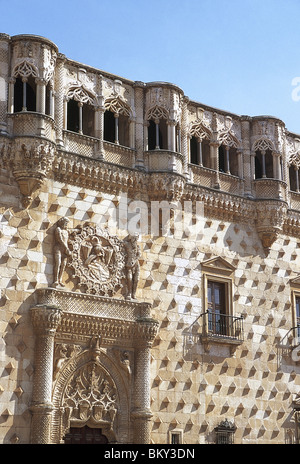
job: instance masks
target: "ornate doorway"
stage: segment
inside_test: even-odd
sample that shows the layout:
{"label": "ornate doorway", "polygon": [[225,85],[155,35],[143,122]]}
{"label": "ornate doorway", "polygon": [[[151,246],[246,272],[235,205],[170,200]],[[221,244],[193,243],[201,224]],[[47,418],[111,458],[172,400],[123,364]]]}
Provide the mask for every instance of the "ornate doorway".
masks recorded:
{"label": "ornate doorway", "polygon": [[108,440],[106,436],[102,434],[102,429],[98,428],[92,428],[85,426],[80,428],[76,427],[71,427],[69,433],[66,434],[64,440],[65,444],[107,444]]}

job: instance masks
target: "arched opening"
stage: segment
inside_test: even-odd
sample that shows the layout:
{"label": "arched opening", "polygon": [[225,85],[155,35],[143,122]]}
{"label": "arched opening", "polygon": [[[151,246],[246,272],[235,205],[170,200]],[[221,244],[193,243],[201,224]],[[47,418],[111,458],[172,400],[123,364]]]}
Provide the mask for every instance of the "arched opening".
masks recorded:
{"label": "arched opening", "polygon": [[269,150],[264,151],[258,150],[255,153],[255,179],[268,178],[274,178],[273,165],[273,156],[271,150],[267,149]]}
{"label": "arched opening", "polygon": [[72,99],[68,101],[67,106],[67,130],[74,132],[79,132],[79,115],[78,102],[73,99]]}
{"label": "arched opening", "polygon": [[298,170],[295,166],[291,165],[289,168],[289,176],[290,190],[292,191],[299,192],[299,168]]}
{"label": "arched opening", "polygon": [[91,428],[86,425],[82,427],[71,427],[69,431],[64,438],[64,443],[67,444],[108,444],[108,440],[106,436],[102,434],[102,428]]}
{"label": "arched opening", "polygon": [[36,86],[35,79],[30,75],[25,82],[19,77],[17,77],[14,86],[14,112],[29,111],[36,112]]}
{"label": "arched opening", "polygon": [[205,139],[201,141],[195,136],[192,136],[190,140],[190,160],[191,164],[193,164],[202,166],[210,168],[210,148],[209,141]]}
{"label": "arched opening", "polygon": [[67,130],[90,136],[93,136],[94,130],[94,118],[93,109],[92,105],[84,103],[83,104],[73,99],[70,99],[67,104]]}
{"label": "arched opening", "polygon": [[110,142],[114,143],[115,141],[115,122],[114,113],[109,110],[106,110],[104,114],[104,140]]}
{"label": "arched opening", "polygon": [[168,150],[167,124],[165,119],[160,119],[159,121],[155,121],[151,119],[150,121],[149,119],[148,136],[148,150],[154,150],[161,149]]}
{"label": "arched opening", "polygon": [[104,140],[112,143],[116,143],[128,147],[130,146],[129,137],[129,124],[130,126],[129,117],[125,114],[115,113],[107,109],[104,114]]}
{"label": "arched opening", "polygon": [[219,148],[219,171],[222,172],[236,176],[240,175],[239,174],[237,149],[234,147],[227,147],[223,145],[222,144]]}

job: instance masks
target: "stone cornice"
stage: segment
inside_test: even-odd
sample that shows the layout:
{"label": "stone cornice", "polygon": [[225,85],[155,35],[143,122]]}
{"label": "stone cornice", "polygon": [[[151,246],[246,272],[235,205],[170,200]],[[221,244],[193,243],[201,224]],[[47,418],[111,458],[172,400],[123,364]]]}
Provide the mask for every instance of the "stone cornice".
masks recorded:
{"label": "stone cornice", "polygon": [[32,309],[33,313],[36,308],[42,308],[43,313],[59,312],[60,316],[60,321],[57,325],[57,333],[59,337],[77,339],[89,338],[92,336],[101,336],[104,343],[109,344],[123,341],[127,346],[146,346],[151,345],[156,335],[158,328],[158,322],[150,317],[151,304],[143,302],[130,301],[84,294],[49,288],[43,288],[35,291],[37,305]]}

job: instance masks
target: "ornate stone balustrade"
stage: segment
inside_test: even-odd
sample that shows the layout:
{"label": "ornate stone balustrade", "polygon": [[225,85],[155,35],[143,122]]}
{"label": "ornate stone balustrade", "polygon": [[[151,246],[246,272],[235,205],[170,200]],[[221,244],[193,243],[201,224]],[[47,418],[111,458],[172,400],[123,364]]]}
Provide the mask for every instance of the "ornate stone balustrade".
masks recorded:
{"label": "ornate stone balustrade", "polygon": [[168,171],[175,172],[181,174],[183,173],[183,155],[179,153],[167,150],[159,149],[161,150],[153,150],[145,152],[145,161],[146,167],[148,171]]}
{"label": "ornate stone balustrade", "polygon": [[300,211],[300,194],[299,192],[295,192],[291,191],[289,192],[290,198],[290,208],[296,210]]}
{"label": "ornate stone balustrade", "polygon": [[110,142],[104,141],[103,146],[104,144],[104,157],[105,161],[125,167],[134,168],[135,164],[135,150],[131,149],[131,148],[116,144]]}
{"label": "ornate stone balustrade", "polygon": [[286,201],[288,196],[287,184],[283,181],[275,179],[266,178],[262,179],[258,179],[252,182],[252,190],[255,197],[261,199],[265,198],[272,199],[278,199]]}
{"label": "ornate stone balustrade", "polygon": [[200,185],[204,187],[213,188],[218,184],[221,191],[230,193],[238,195],[242,195],[244,191],[244,180],[239,178],[239,177],[217,171],[206,167],[190,164],[189,166],[191,174],[191,181],[193,184]]}
{"label": "ornate stone balustrade", "polygon": [[69,152],[70,152],[89,157],[94,157],[97,151],[97,147],[98,141],[96,138],[84,135],[69,131],[63,131],[64,148]]}
{"label": "ornate stone balustrade", "polygon": [[10,132],[15,136],[39,136],[44,137],[54,142],[55,140],[55,123],[54,119],[47,115],[41,113],[25,111],[7,115],[9,119],[9,124],[11,125]]}

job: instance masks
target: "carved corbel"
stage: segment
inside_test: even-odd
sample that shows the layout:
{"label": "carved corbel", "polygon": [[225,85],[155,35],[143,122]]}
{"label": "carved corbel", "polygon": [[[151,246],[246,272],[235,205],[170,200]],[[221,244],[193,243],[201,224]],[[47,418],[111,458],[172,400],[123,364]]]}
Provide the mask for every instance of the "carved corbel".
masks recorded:
{"label": "carved corbel", "polygon": [[268,201],[266,202],[261,202],[257,207],[256,228],[263,247],[266,253],[268,254],[273,244],[277,239],[279,235],[283,230],[283,226],[287,211],[287,207],[285,203],[281,203],[274,201]]}
{"label": "carved corbel", "polygon": [[15,179],[19,186],[20,191],[22,195],[22,204],[26,209],[32,201],[34,193],[41,187],[51,168],[54,158],[54,147],[49,143],[26,143],[18,140],[7,152],[5,162],[6,166],[11,168]]}

